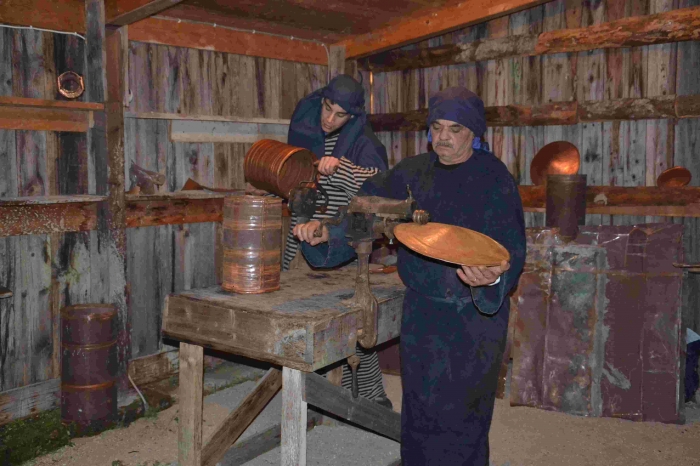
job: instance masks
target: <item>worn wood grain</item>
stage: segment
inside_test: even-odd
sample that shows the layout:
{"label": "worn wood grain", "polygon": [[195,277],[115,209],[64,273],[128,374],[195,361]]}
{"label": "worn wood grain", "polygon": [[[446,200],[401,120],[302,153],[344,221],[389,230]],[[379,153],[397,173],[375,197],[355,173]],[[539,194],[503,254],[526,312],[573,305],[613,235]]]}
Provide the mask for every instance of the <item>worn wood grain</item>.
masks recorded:
{"label": "worn wood grain", "polygon": [[140,0],[127,2],[116,0],[107,0],[105,3],[106,24],[118,26],[125,26],[142,20],[159,13],[182,2],[184,0]]}
{"label": "worn wood grain", "polygon": [[28,385],[18,388],[0,393],[0,426],[4,424],[46,411],[57,408],[60,404],[60,378],[53,378],[34,384]]}
{"label": "worn wood grain", "polygon": [[315,406],[358,425],[399,442],[401,437],[401,418],[400,414],[362,397],[353,398],[350,391],[334,385],[320,375],[313,373],[304,373],[305,401],[309,404]]}
{"label": "worn wood grain", "polygon": [[[258,382],[253,390],[245,397],[237,408],[230,413],[217,427],[205,444],[202,451],[202,466],[213,466],[219,462],[231,445],[233,445],[264,408],[282,387],[282,371],[272,367]],[[306,424],[302,427],[306,430]]]}
{"label": "worn wood grain", "polygon": [[[156,353],[131,359],[129,363],[129,375],[137,386],[147,384],[168,378],[178,373],[179,369],[179,351],[176,349],[168,349]],[[136,350],[131,354],[139,354]]]}
{"label": "worn wood grain", "polygon": [[307,407],[304,397],[304,376],[299,370],[283,367],[282,406],[281,435],[281,466],[294,466],[306,464],[306,441]]}
{"label": "worn wood grain", "polygon": [[96,204],[83,202],[77,203],[55,204],[9,205],[0,201],[0,210],[3,216],[3,220],[0,224],[0,236],[10,236],[40,234],[77,231],[88,231],[96,228]]}
{"label": "worn wood grain", "polygon": [[[587,207],[587,212],[596,213],[636,215],[681,216],[693,217],[697,216],[698,202],[700,198],[698,189],[694,187],[674,188],[663,188],[639,186],[635,187],[609,186],[588,186],[586,193]],[[543,210],[545,205],[545,192],[543,186],[521,186],[519,188],[524,208],[528,210]]]}
{"label": "worn wood grain", "polygon": [[347,58],[356,58],[366,55],[420,40],[424,38],[442,34],[451,30],[482,22],[520,10],[538,5],[545,2],[529,0],[508,0],[495,5],[491,2],[483,0],[445,7],[421,16],[400,19],[393,24],[385,28],[342,41],[335,45],[345,45]]}
{"label": "worn wood grain", "polygon": [[68,110],[53,110],[21,107],[17,108],[4,107],[0,113],[0,128],[5,129],[22,130],[45,131],[86,132],[91,125],[91,114],[83,112],[76,112]]}
{"label": "worn wood grain", "polygon": [[[170,295],[164,308],[163,331],[168,337],[196,343],[306,371],[318,369],[345,358],[353,352],[356,339],[357,311],[348,300],[352,297],[355,273],[354,266],[340,270],[318,274],[296,271],[282,274],[280,291],[266,294],[264,301],[257,295],[231,295],[220,291],[217,287],[193,290]],[[398,333],[398,317],[403,290],[396,276],[372,277],[373,289],[379,301],[378,338],[380,343],[396,337]],[[310,297],[309,290],[315,290]]]}
{"label": "worn wood grain", "polygon": [[425,49],[391,51],[358,60],[358,65],[363,69],[382,72],[450,65],[487,60],[498,60],[503,58],[587,51],[696,40],[700,37],[700,11],[697,7],[670,11],[646,16],[620,19],[601,24],[605,13],[604,2],[592,2],[585,6],[589,17],[593,19],[587,27],[562,29],[539,34],[521,33],[466,43],[449,44]]}
{"label": "worn wood grain", "polygon": [[222,52],[235,54],[326,65],[327,57],[324,48],[318,43],[300,40],[292,40],[271,35],[239,31],[222,27],[217,28],[208,25],[158,18],[149,18],[130,25],[129,30],[129,37],[130,41],[144,42]]}
{"label": "worn wood grain", "polygon": [[203,395],[203,347],[181,342],[179,351],[180,359],[180,378],[178,400],[179,407],[178,448],[178,463],[183,466],[201,466],[202,444],[202,417]]}
{"label": "worn wood grain", "polygon": [[85,19],[84,2],[80,0],[4,0],[0,6],[0,19],[9,24],[32,26],[69,32],[85,32]]}

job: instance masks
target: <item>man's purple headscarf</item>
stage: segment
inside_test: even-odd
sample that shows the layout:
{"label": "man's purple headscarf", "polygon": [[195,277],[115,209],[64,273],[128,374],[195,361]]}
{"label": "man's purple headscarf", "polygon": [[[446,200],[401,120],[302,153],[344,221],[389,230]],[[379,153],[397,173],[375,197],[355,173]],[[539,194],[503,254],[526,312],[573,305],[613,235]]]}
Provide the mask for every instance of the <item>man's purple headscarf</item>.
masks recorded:
{"label": "man's purple headscarf", "polygon": [[441,119],[453,121],[462,125],[471,130],[476,137],[482,137],[486,130],[486,125],[484,105],[482,100],[474,93],[462,87],[451,87],[434,94],[429,100],[429,113],[427,123],[428,127],[436,120]]}

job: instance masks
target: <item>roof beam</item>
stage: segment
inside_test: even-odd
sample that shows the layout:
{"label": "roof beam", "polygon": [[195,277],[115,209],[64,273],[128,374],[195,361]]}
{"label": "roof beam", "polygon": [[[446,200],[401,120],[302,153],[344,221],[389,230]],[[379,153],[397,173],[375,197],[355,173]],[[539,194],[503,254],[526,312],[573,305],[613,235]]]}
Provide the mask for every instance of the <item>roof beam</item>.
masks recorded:
{"label": "roof beam", "polygon": [[327,65],[328,59],[325,49],[321,43],[302,40],[294,40],[283,37],[261,33],[255,33],[214,26],[160,18],[148,18],[128,27],[129,40],[143,42],[214,51],[307,63]]}
{"label": "roof beam", "polygon": [[539,5],[549,0],[465,0],[457,5],[430,11],[419,16],[409,17],[398,20],[384,28],[373,32],[342,41],[333,45],[346,46],[346,59],[353,59],[397,47],[451,31],[463,27],[485,21]]}
{"label": "roof beam", "polygon": [[185,0],[105,0],[106,24],[121,26],[132,24],[157,14],[184,1]]}
{"label": "roof beam", "polygon": [[363,69],[379,72],[423,68],[521,56],[532,56],[568,52],[576,52],[599,49],[629,47],[700,39],[700,7],[691,7],[645,16],[626,18],[594,26],[545,32],[538,35],[519,35],[483,40],[461,44],[449,44],[431,48],[411,50],[395,50],[367,57],[358,61],[358,65]]}
{"label": "roof beam", "polygon": [[1,0],[0,5],[0,23],[7,24],[51,29],[59,31],[84,33],[86,29],[85,22],[85,15],[84,0]]}

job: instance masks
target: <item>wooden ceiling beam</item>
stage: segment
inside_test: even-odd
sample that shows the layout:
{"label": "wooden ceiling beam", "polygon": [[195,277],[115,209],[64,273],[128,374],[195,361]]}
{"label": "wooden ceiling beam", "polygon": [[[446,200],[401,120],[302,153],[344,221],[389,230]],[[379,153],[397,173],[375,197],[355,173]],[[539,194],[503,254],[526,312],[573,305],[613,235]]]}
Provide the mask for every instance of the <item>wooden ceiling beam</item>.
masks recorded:
{"label": "wooden ceiling beam", "polygon": [[434,10],[420,15],[403,18],[379,30],[342,41],[333,45],[346,46],[346,58],[357,58],[401,46],[467,26],[483,22],[542,4],[549,0],[465,0],[457,5]]}
{"label": "wooden ceiling beam", "polygon": [[59,31],[84,33],[86,29],[85,22],[85,5],[84,0],[1,0],[0,5],[0,23],[14,25],[51,29]]}
{"label": "wooden ceiling beam", "polygon": [[129,25],[155,15],[184,1],[185,0],[105,0],[105,23],[109,25],[120,26]]}
{"label": "wooden ceiling beam", "polygon": [[690,7],[652,15],[626,18],[598,25],[582,28],[557,30],[538,34],[519,35],[483,40],[461,44],[449,44],[431,48],[411,50],[394,50],[364,58],[358,61],[358,67],[375,72],[383,72],[423,68],[523,56],[533,56],[550,54],[667,43],[681,41],[700,40],[700,7]]}
{"label": "wooden ceiling beam", "polygon": [[301,40],[294,40],[283,37],[261,33],[255,33],[196,23],[159,18],[149,18],[133,24],[128,27],[129,40],[143,42],[245,55],[307,63],[327,65],[328,59],[326,51],[323,45],[319,43]]}

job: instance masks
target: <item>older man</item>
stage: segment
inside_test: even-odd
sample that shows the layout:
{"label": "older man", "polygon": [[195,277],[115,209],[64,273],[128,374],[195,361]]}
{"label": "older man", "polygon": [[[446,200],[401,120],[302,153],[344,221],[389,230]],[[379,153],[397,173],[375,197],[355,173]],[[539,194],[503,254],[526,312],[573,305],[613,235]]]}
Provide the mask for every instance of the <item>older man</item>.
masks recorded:
{"label": "older man", "polygon": [[[418,207],[429,211],[432,221],[460,226],[486,234],[506,247],[512,259],[495,267],[460,267],[428,258],[403,247],[399,250],[399,274],[407,289],[403,307],[401,335],[401,362],[403,393],[402,420],[402,466],[488,465],[489,453],[488,435],[492,418],[498,375],[506,337],[509,311],[508,295],[515,285],[524,263],[525,243],[522,205],[514,179],[501,161],[488,151],[482,140],[486,127],[483,103],[479,97],[464,88],[455,87],[443,90],[430,98],[428,124],[434,151],[403,160],[392,169],[366,180],[359,194],[401,199],[406,197],[406,186],[410,187]],[[312,265],[329,266],[347,259],[354,252],[347,245],[342,228],[324,228],[320,239],[313,236],[320,223],[313,221],[296,227],[294,232],[303,243],[303,252]]]}

